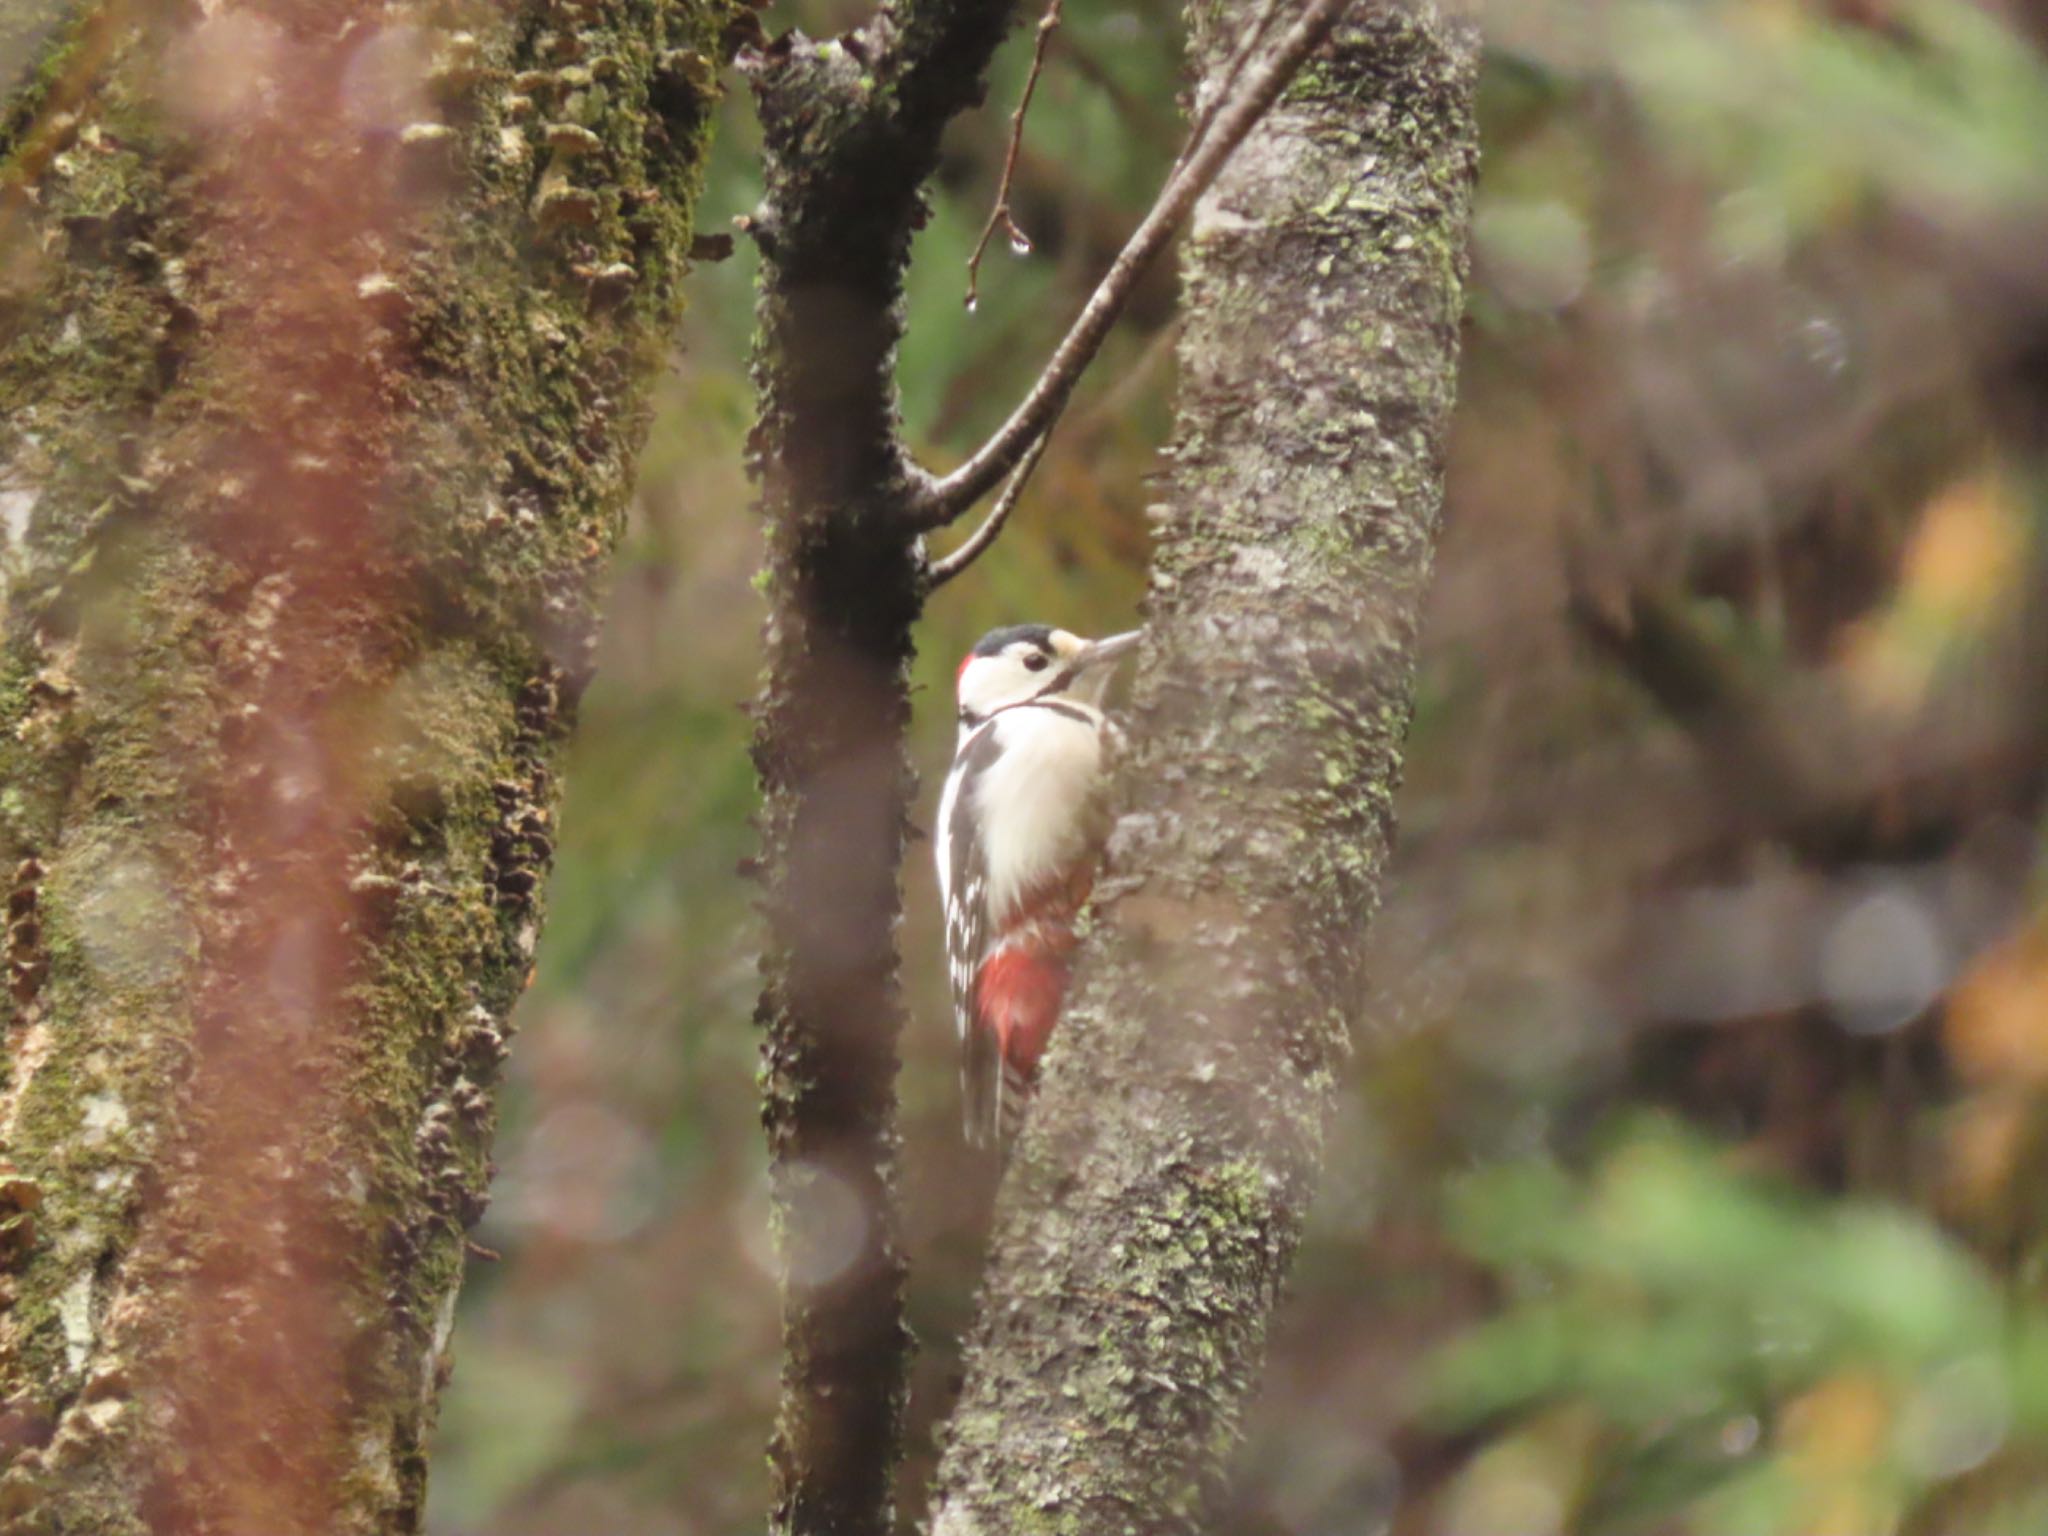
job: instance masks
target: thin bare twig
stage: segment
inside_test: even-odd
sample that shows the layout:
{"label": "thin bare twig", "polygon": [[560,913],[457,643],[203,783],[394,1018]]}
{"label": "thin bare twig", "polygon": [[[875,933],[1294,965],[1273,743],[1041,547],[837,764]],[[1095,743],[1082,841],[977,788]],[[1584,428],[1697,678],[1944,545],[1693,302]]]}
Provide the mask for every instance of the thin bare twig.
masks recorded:
{"label": "thin bare twig", "polygon": [[1099,350],[1150,260],[1164,247],[1198,197],[1210,186],[1233,151],[1275,102],[1310,53],[1329,33],[1351,0],[1309,0],[1306,8],[1265,57],[1250,67],[1216,111],[1198,146],[1173,175],[1094,291],[1026,397],[994,435],[964,463],[942,478],[914,471],[906,510],[913,528],[925,532],[951,523],[1009,474],[1062,411],[1083,370]]}
{"label": "thin bare twig", "polygon": [[1021,499],[1022,494],[1049,445],[1052,433],[1048,430],[1038,437],[1017,467],[988,516],[966,541],[928,567],[927,591],[935,590],[961,573],[993,543]]}
{"label": "thin bare twig", "polygon": [[1051,37],[1061,24],[1063,0],[1051,0],[1037,27],[1033,56],[1017,107],[1012,114],[1008,143],[995,204],[967,263],[968,277],[964,304],[971,312],[978,302],[978,273],[985,251],[998,227],[1003,227],[1012,247],[1019,255],[1029,254],[1033,242],[1014,220],[1010,199],[1025,121],[1043,67]]}

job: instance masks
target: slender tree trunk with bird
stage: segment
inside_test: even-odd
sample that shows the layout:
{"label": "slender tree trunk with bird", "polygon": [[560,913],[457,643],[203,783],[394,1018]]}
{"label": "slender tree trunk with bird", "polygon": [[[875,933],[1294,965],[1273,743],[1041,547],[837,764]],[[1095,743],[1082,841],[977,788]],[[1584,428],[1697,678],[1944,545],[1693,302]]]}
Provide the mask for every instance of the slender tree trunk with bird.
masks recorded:
{"label": "slender tree trunk with bird", "polygon": [[[999,1204],[993,1255],[935,1493],[935,1536],[987,1536],[1016,1531],[1195,1531],[1224,1472],[1319,1165],[1335,1074],[1362,1000],[1361,954],[1394,826],[1393,802],[1442,491],[1443,449],[1454,391],[1475,151],[1475,28],[1451,6],[1358,4],[1197,206],[1183,258],[1186,312],[1177,431],[1155,521],[1156,548],[1120,814],[1073,986]],[[1224,87],[1218,76],[1261,7],[1233,3],[1196,16],[1197,109]]]}

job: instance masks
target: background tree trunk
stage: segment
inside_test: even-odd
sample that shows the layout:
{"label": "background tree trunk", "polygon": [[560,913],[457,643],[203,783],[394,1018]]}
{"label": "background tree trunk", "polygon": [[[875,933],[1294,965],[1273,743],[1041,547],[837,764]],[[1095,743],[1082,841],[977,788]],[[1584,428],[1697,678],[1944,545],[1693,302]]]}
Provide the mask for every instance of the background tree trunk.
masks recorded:
{"label": "background tree trunk", "polygon": [[822,1536],[887,1536],[912,1340],[903,1320],[904,1259],[896,1194],[898,1046],[904,1015],[898,965],[899,877],[914,779],[905,756],[912,627],[922,611],[926,575],[917,527],[905,514],[912,470],[897,433],[896,351],[903,333],[903,274],[946,122],[981,99],[987,65],[1012,14],[1011,0],[898,0],[842,39],[820,43],[796,33],[750,64],[764,139],[767,187],[753,227],[762,255],[755,376],[761,412],[751,441],[767,533],[767,664],[753,753],[762,788],[760,872],[768,939],[762,959],[763,1109],[783,1270],[781,1394],[771,1448],[773,1529]]}
{"label": "background tree trunk", "polygon": [[[994,1254],[936,1492],[938,1534],[1193,1530],[1225,1465],[1316,1173],[1334,1074],[1361,996],[1361,943],[1387,851],[1419,618],[1440,509],[1443,440],[1453,396],[1475,145],[1476,30],[1444,5],[1360,5],[1200,203],[1184,259],[1187,323],[1173,469],[1159,510],[1147,650],[1137,682],[1127,789],[1087,955],[998,1212]],[[1256,5],[1196,13],[1200,106]]]}
{"label": "background tree trunk", "polygon": [[719,0],[562,0],[429,22],[363,6],[53,8],[8,0],[0,37],[39,39],[0,128],[0,501],[10,572],[0,677],[0,843],[10,875],[0,1154],[0,1530],[331,1533],[417,1529],[430,1424],[471,1224],[484,1204],[494,1081],[538,934],[562,736],[587,671],[598,577],[618,529],[645,420],[643,384],[676,314],[727,9]]}

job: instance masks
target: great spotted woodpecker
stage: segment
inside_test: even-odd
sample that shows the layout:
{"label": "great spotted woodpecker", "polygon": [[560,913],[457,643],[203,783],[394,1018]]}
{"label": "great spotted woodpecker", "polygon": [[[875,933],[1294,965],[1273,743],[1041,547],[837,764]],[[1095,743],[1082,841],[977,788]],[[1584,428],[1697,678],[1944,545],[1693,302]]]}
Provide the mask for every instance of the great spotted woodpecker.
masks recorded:
{"label": "great spotted woodpecker", "polygon": [[969,1140],[982,1145],[1014,1134],[1030,1096],[1039,1060],[1059,1012],[1075,942],[1074,922],[1091,889],[1109,827],[1106,763],[1114,731],[1099,702],[1119,660],[1137,644],[1138,631],[1094,642],[1042,624],[992,630],[961,662],[957,674],[959,740],[939,805],[935,846],[955,1021],[961,1038],[965,1128]]}

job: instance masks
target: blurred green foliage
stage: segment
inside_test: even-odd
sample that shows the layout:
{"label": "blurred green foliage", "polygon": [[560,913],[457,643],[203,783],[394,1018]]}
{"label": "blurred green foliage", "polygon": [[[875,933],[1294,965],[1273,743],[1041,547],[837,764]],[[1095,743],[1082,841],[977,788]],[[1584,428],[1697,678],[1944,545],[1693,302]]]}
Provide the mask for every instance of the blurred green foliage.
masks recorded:
{"label": "blurred green foliage", "polygon": [[1519,1419],[1538,1438],[1578,1413],[1573,1455],[1479,1468],[1466,1499],[1500,1500],[1486,1477],[1536,1477],[1573,1532],[1646,1530],[1683,1515],[1682,1529],[1730,1535],[1893,1529],[1938,1490],[1944,1532],[2005,1530],[2013,1506],[1986,1497],[2037,1471],[2048,1448],[2048,1311],[2037,1296],[2012,1289],[1955,1240],[1907,1210],[1870,1200],[1826,1201],[1735,1167],[1725,1153],[1653,1119],[1620,1128],[1583,1182],[1547,1160],[1504,1165],[1467,1176],[1453,1188],[1449,1228],[1462,1247],[1501,1277],[1502,1307],[1434,1360],[1424,1386],[1431,1415],[1458,1425]]}

